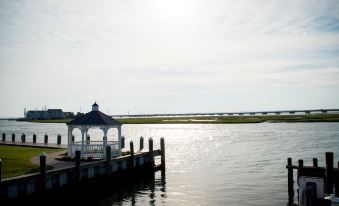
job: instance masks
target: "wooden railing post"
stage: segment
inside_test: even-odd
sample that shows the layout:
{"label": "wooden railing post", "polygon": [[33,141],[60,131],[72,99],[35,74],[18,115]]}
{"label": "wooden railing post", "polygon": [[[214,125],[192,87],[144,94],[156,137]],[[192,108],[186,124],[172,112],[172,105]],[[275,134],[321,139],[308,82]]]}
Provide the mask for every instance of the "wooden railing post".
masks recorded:
{"label": "wooden railing post", "polygon": [[6,134],[4,132],[2,135],[2,141],[6,141]]}
{"label": "wooden railing post", "polygon": [[13,133],[12,136],[12,142],[15,142],[15,133]]}
{"label": "wooden railing post", "polygon": [[46,153],[42,152],[40,155],[40,188],[41,190],[45,190],[46,178]]}
{"label": "wooden railing post", "polygon": [[333,169],[333,153],[331,152],[327,152],[325,153],[326,161],[326,193],[328,194],[332,194],[333,192],[333,181],[332,177]]}
{"label": "wooden railing post", "polygon": [[149,138],[149,154],[150,164],[153,168],[154,164],[154,159],[153,144],[153,139],[151,138]]}
{"label": "wooden railing post", "polygon": [[294,200],[294,193],[293,182],[294,184],[293,176],[292,159],[293,158],[288,158],[287,161],[288,177],[288,195],[289,199],[288,202],[289,204],[293,204]]}
{"label": "wooden railing post", "polygon": [[134,167],[134,148],[133,141],[130,141],[130,154],[131,152],[130,157],[130,168],[133,169]]}
{"label": "wooden railing post", "polygon": [[26,139],[26,135],[23,133],[21,136],[21,141],[24,143]]}
{"label": "wooden railing post", "polygon": [[61,136],[62,135],[58,134],[57,139],[57,144],[59,144],[60,146],[61,142]]}
{"label": "wooden railing post", "polygon": [[45,134],[44,139],[44,143],[47,144],[48,142],[48,136],[49,135]]}
{"label": "wooden railing post", "polygon": [[106,164],[106,174],[109,175],[111,174],[111,146],[109,145],[107,145],[105,149],[106,151],[106,158],[105,156]]}
{"label": "wooden railing post", "polygon": [[143,150],[144,146],[144,139],[141,135],[140,140],[140,151]]}
{"label": "wooden railing post", "polygon": [[75,150],[75,181],[78,182],[80,181],[80,163],[81,151],[77,150],[76,152]]}
{"label": "wooden railing post", "polygon": [[33,134],[33,143],[36,143],[37,137],[37,135],[35,134]]}
{"label": "wooden railing post", "polygon": [[161,154],[161,165],[164,169],[165,167],[165,144],[164,139],[162,136],[160,140]]}

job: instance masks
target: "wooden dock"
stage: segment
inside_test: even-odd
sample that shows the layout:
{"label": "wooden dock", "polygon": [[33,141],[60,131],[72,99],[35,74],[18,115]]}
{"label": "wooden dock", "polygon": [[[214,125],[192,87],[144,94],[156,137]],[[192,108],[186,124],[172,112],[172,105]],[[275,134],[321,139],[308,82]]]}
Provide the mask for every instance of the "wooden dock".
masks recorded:
{"label": "wooden dock", "polygon": [[[56,169],[46,171],[46,154],[40,154],[40,172],[2,180],[0,172],[0,203],[6,203],[15,201],[31,195],[35,195],[44,194],[49,191],[50,192],[64,190],[61,188],[72,188],[78,185],[85,185],[90,182],[91,184],[93,183],[100,182],[106,186],[110,186],[107,180],[121,181],[122,178],[128,179],[132,179],[137,176],[165,168],[165,146],[163,137],[160,140],[161,149],[153,150],[153,141],[150,137],[149,142],[149,151],[141,150],[134,152],[134,146],[132,140],[130,143],[130,154],[128,155],[112,158],[110,153],[111,149],[109,145],[106,148],[106,156],[103,160],[99,160],[90,162],[81,162],[80,155],[81,157],[80,151],[76,151],[75,159],[72,166]],[[45,144],[33,143],[21,143],[9,142],[10,145],[33,146],[46,146]],[[63,148],[63,145],[57,144],[49,147],[55,146],[58,148]],[[1,167],[7,167],[0,162],[0,170],[1,172]],[[160,161],[155,161],[155,157],[160,157]],[[161,164],[156,164],[156,162],[161,162]]]}
{"label": "wooden dock", "polygon": [[[292,158],[288,158],[286,167],[288,171],[288,205],[295,205],[294,200],[295,191],[294,188],[294,178],[293,170],[297,170],[297,179],[298,191],[300,192],[300,186],[301,179],[310,179],[319,180],[323,183],[323,188],[318,188],[321,192],[323,189],[323,194],[328,196],[334,193],[336,197],[339,197],[339,161],[337,167],[338,168],[334,168],[334,161],[332,152],[326,152],[325,156],[326,160],[326,167],[318,167],[318,158],[313,158],[313,166],[305,166],[302,159],[298,160],[298,165],[292,165]],[[321,205],[325,206],[328,205],[332,205],[328,201],[322,198],[316,197],[307,197],[307,201],[311,201],[310,205]],[[298,200],[302,199],[298,192]],[[312,194],[311,192],[306,195]]]}

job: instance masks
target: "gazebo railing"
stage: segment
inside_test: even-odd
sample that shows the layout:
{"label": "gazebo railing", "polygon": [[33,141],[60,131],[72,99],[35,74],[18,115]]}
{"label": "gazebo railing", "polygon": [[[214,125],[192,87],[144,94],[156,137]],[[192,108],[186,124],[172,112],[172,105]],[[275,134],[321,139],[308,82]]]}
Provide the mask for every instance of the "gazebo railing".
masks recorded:
{"label": "gazebo railing", "polygon": [[[82,153],[84,158],[85,157],[104,158],[104,151],[105,153],[104,142],[102,141],[84,141],[83,150],[84,150]],[[118,154],[118,141],[107,141],[107,145],[105,146],[110,145],[111,147],[111,156],[117,156]],[[82,151],[82,141],[78,141],[80,142],[75,142],[69,146],[71,146],[71,151],[72,155],[77,150]]]}

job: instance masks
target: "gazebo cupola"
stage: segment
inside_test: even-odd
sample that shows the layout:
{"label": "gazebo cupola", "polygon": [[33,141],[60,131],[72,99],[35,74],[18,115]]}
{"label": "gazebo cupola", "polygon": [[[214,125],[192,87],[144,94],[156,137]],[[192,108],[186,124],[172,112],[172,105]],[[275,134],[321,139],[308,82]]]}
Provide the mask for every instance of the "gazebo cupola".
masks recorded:
{"label": "gazebo cupola", "polygon": [[95,102],[92,106],[92,111],[99,111],[99,105]]}
{"label": "gazebo cupola", "polygon": [[[99,111],[99,105],[95,102],[92,106],[92,110],[84,115],[76,117],[76,118],[67,124],[68,128],[68,156],[74,156],[76,150],[81,150],[81,157],[96,157],[101,158],[105,157],[105,151],[106,146],[111,146],[111,156],[121,156],[121,128],[122,124],[118,121],[107,115]],[[102,130],[104,134],[102,141],[94,141],[84,140],[90,128],[98,128]],[[107,135],[110,128],[116,128],[118,131],[118,139],[114,141],[109,141]],[[81,132],[81,141],[72,142],[72,133],[74,129],[79,129]]]}

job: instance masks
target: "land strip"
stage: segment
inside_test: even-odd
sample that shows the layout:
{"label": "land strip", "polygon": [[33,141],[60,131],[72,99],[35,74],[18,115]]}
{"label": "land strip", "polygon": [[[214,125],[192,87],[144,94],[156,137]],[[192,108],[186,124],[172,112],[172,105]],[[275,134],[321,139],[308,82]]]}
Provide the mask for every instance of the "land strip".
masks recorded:
{"label": "land strip", "polygon": [[[124,124],[194,124],[198,123],[211,124],[222,124],[243,123],[247,123],[280,122],[294,123],[297,122],[339,122],[339,114],[308,114],[306,115],[247,115],[225,116],[203,116],[181,117],[154,117],[132,118],[118,118],[117,120]],[[33,120],[30,122],[47,123],[68,123],[71,119],[67,119],[63,120]]]}

